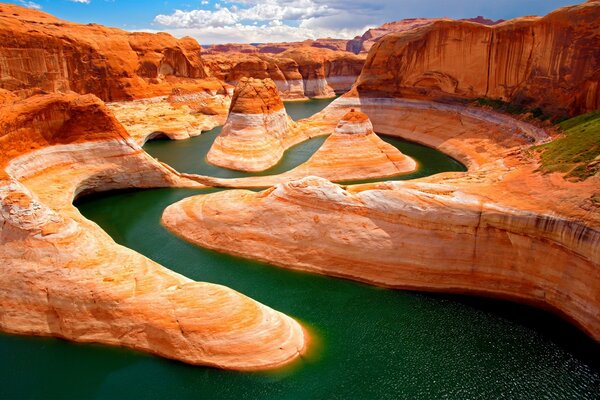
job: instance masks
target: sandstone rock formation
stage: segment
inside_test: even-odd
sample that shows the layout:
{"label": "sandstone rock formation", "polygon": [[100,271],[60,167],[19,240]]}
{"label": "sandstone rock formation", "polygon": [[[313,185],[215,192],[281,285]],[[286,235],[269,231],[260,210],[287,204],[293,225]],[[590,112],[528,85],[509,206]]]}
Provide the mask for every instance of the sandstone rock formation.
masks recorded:
{"label": "sandstone rock formation", "polygon": [[106,101],[126,100],[164,95],[168,95],[174,87],[186,87],[193,88],[199,78],[207,78],[201,55],[201,48],[193,38],[176,39],[168,34],[131,33],[118,29],[105,27],[95,24],[82,25],[63,21],[43,12],[8,4],[0,4],[0,88],[14,90],[37,87],[47,91],[74,91],[82,94],[91,93]]}
{"label": "sandstone rock formation", "polygon": [[[333,181],[342,182],[356,180],[391,177],[412,172],[417,169],[417,163],[411,158],[401,153],[398,149],[379,138],[373,131],[373,127],[366,114],[352,110],[343,116],[334,130],[315,153],[304,163],[284,173],[273,175],[226,179],[219,179],[215,178],[210,180],[211,185],[227,187],[268,187],[284,182],[309,176],[318,176]],[[302,121],[296,124],[295,131],[305,132],[310,130],[310,121]],[[327,133],[326,129],[320,133]]]}
{"label": "sandstone rock formation", "polygon": [[250,370],[276,367],[295,359],[306,345],[302,327],[294,320],[223,286],[193,281],[169,270],[135,252],[117,244],[95,224],[85,219],[72,204],[73,199],[82,193],[129,187],[179,186],[203,187],[196,182],[183,177],[149,157],[128,135],[99,99],[91,95],[53,94],[15,102],[0,109],[0,256],[0,330],[11,333],[55,336],[80,342],[91,342],[125,346],[190,363],[230,369]]}
{"label": "sandstone rock formation", "polygon": [[207,66],[213,75],[224,81],[235,85],[241,78],[272,79],[279,90],[281,97],[285,100],[306,100],[304,89],[303,78],[299,71],[298,64],[293,60],[289,58],[279,57],[274,57],[262,54],[255,54],[251,55],[240,53],[232,54],[215,54],[206,56],[205,61]]}
{"label": "sandstone rock formation", "polygon": [[175,233],[198,245],[282,266],[359,280],[390,287],[478,294],[524,301],[554,310],[570,319],[596,339],[600,339],[600,208],[591,200],[600,186],[599,175],[578,183],[565,181],[560,175],[544,175],[537,172],[537,161],[528,151],[531,145],[550,139],[543,130],[495,112],[455,105],[415,100],[380,98],[361,98],[346,96],[337,100],[319,116],[322,130],[333,129],[334,123],[352,107],[369,115],[376,131],[396,135],[436,147],[460,160],[470,168],[468,173],[448,173],[408,182],[393,182],[341,187],[315,177],[286,182],[260,193],[236,190],[188,198],[167,208],[162,222]]}
{"label": "sandstone rock formation", "polygon": [[334,51],[326,48],[304,47],[288,49],[279,56],[293,59],[298,65],[300,73],[303,79],[305,93],[308,97],[319,98],[325,98],[332,97],[337,93],[342,93],[350,89],[360,73],[364,63],[364,58],[347,52]]}
{"label": "sandstone rock formation", "polygon": [[[410,18],[386,23],[378,27],[367,30],[362,36],[358,36],[347,42],[346,50],[357,54],[368,53],[372,46],[380,40],[384,36],[393,32],[402,32],[443,20],[450,20],[445,18]],[[462,19],[461,21],[475,22],[480,24],[489,25],[495,25],[505,20],[500,20],[496,21],[485,18],[479,15],[478,17],[469,19]]]}
{"label": "sandstone rock formation", "polygon": [[248,171],[262,171],[276,164],[282,156],[284,151],[288,146],[287,142],[292,135],[293,121],[288,117],[278,92],[277,87],[271,79],[264,80],[249,78],[242,78],[236,87],[227,121],[218,137],[216,138],[207,155],[207,159],[210,163],[227,168]]}
{"label": "sandstone rock formation", "polygon": [[487,97],[515,103],[528,108],[540,108],[550,115],[572,115],[600,108],[600,53],[597,46],[600,41],[600,1],[590,1],[580,5],[562,8],[544,17],[525,17],[490,26],[460,21],[439,21],[409,31],[388,34],[372,48],[356,88],[360,96],[372,95],[381,97],[424,96],[430,97],[449,96],[466,98]]}
{"label": "sandstone rock formation", "polygon": [[365,58],[345,51],[337,51],[311,46],[294,46],[284,51],[274,54],[221,53],[214,52],[203,57],[205,63],[212,75],[232,84],[236,83],[243,77],[262,79],[271,78],[279,89],[281,96],[284,100],[301,100],[307,97],[318,98],[334,97],[336,93],[343,93],[351,88],[361,71]]}
{"label": "sandstone rock formation", "polygon": [[199,135],[204,131],[210,130],[225,123],[233,92],[233,87],[224,87],[220,91],[210,90],[189,92],[181,89],[174,89],[171,95],[133,101],[109,103],[108,106],[115,116],[137,143],[142,144],[146,141],[154,138],[164,136],[174,140],[181,140]]}

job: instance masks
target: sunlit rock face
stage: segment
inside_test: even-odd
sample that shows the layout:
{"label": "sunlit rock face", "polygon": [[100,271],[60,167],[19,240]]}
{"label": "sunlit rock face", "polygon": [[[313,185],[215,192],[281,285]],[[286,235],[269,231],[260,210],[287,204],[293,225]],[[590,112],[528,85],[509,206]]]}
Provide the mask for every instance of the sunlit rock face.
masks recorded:
{"label": "sunlit rock face", "polygon": [[133,33],[95,24],[82,25],[60,20],[46,13],[9,4],[1,4],[0,12],[0,87],[11,91],[24,89],[37,88],[47,91],[73,91],[83,94],[91,93],[106,101],[126,100],[169,94],[174,87],[195,88],[196,80],[208,77],[201,56],[201,48],[193,38],[177,39],[168,34]]}
{"label": "sunlit rock face", "polygon": [[276,53],[246,52],[237,46],[232,48],[243,52],[228,52],[228,47],[218,51],[214,50],[202,58],[213,76],[235,85],[242,77],[250,77],[260,79],[270,78],[274,81],[280,92],[280,96],[285,100],[300,100],[308,98],[328,98],[344,92],[350,89],[359,75],[365,60],[365,55],[358,56],[346,51],[333,50],[325,47],[307,46],[303,42],[293,45],[284,44]]}
{"label": "sunlit rock face", "polygon": [[600,53],[598,47],[600,32],[597,22],[600,18],[600,1],[592,1],[579,5],[560,9],[544,17],[523,17],[492,26],[469,22],[443,20],[404,32],[392,33],[382,38],[371,50],[356,88],[358,94],[386,97],[418,96],[435,97],[450,96],[468,98],[485,97],[504,100],[531,108],[539,107],[545,112],[555,115],[573,115],[600,108]]}
{"label": "sunlit rock face", "polygon": [[34,96],[26,100],[5,102],[0,110],[0,273],[0,330],[11,333],[60,337],[68,340],[125,346],[193,364],[230,369],[252,370],[278,367],[297,358],[306,345],[302,327],[292,319],[226,287],[193,281],[117,244],[95,224],[85,219],[71,203],[79,194],[130,187],[204,187],[195,181],[185,178],[148,156],[128,134],[98,97],[71,93]]}
{"label": "sunlit rock face", "polygon": [[414,171],[417,167],[416,162],[403,154],[395,147],[385,142],[374,133],[371,122],[366,114],[352,110],[343,116],[333,132],[307,162],[282,175],[287,178],[300,178],[311,175],[317,176],[336,181],[346,181],[362,179],[380,178],[398,175]]}
{"label": "sunlit rock face", "polygon": [[288,138],[293,135],[292,131],[293,123],[286,113],[276,85],[270,78],[264,80],[249,78],[242,78],[235,90],[229,114],[226,123],[207,154],[207,160],[211,163],[222,167],[247,171],[262,171],[276,164],[282,156],[285,149]]}

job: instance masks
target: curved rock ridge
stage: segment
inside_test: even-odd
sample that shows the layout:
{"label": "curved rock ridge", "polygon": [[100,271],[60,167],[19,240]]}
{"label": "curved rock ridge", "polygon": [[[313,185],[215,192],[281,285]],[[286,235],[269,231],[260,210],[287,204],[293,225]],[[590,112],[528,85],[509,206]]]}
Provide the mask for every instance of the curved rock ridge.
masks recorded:
{"label": "curved rock ridge", "polygon": [[353,109],[342,117],[334,131],[308,161],[283,175],[298,178],[313,175],[336,181],[344,181],[394,176],[411,172],[417,169],[417,163],[411,158],[402,154],[400,150],[382,140],[374,133],[372,124],[367,115]]}
{"label": "curved rock ridge", "polygon": [[600,186],[600,175],[578,183],[565,181],[559,174],[544,175],[537,172],[539,161],[528,152],[531,146],[551,139],[543,130],[501,114],[476,108],[418,100],[341,97],[311,120],[323,130],[332,129],[333,123],[352,108],[368,115],[377,131],[398,135],[442,150],[469,165],[469,172],[440,174],[410,182],[389,182],[341,187],[319,177],[308,177],[292,181],[281,181],[272,188],[259,193],[240,190],[190,197],[167,208],[163,216],[164,225],[181,237],[201,246],[282,266],[363,281],[389,287],[477,294],[511,299],[549,308],[568,318],[596,339],[600,339],[600,207],[593,200]]}
{"label": "curved rock ridge", "polygon": [[56,94],[33,97],[2,108],[0,114],[0,215],[0,329],[5,332],[34,335],[55,336],[75,341],[125,346],[193,364],[243,370],[274,368],[296,359],[307,344],[302,328],[296,321],[233,290],[219,285],[192,281],[116,243],[95,224],[85,219],[72,204],[72,200],[82,193],[130,187],[204,187],[197,182],[184,178],[148,156],[129,136],[100,100],[91,95]]}
{"label": "curved rock ridge", "polygon": [[220,90],[190,91],[178,88],[174,89],[171,95],[123,102],[116,102],[107,104],[117,119],[126,129],[129,134],[140,144],[152,139],[163,136],[173,140],[181,140],[200,135],[204,131],[210,130],[225,123],[233,94],[233,87],[225,86]]}
{"label": "curved rock ridge", "polygon": [[600,52],[598,46],[600,42],[600,1],[591,1],[580,5],[562,8],[543,17],[524,17],[491,26],[468,22],[443,20],[404,32],[388,34],[372,47],[361,75],[356,84],[356,92],[363,96],[390,97],[449,97],[470,98],[485,97],[507,101],[532,109],[537,107],[551,115],[574,115],[600,108]]}
{"label": "curved rock ridge", "polygon": [[[0,88],[15,90],[37,87],[47,91],[74,91],[81,94],[94,94],[106,101],[128,100],[169,94],[174,87],[185,87],[191,90],[197,86],[199,80],[208,78],[201,56],[201,46],[192,38],[176,39],[167,33],[134,33],[95,24],[82,25],[61,20],[43,12],[9,4],[0,4]],[[215,79],[212,85],[221,85]]]}
{"label": "curved rock ridge", "polygon": [[[333,181],[339,182],[396,176],[412,172],[417,169],[416,161],[405,155],[395,147],[385,142],[374,133],[372,124],[366,114],[352,109],[344,115],[330,135],[313,155],[304,163],[286,172],[277,175],[273,175],[227,179],[212,178],[208,181],[213,185],[228,187],[268,187],[279,183],[314,175]],[[296,127],[296,131],[303,131],[310,130],[310,121],[300,121]],[[323,129],[319,134],[328,134],[327,129]]]}
{"label": "curved rock ridge", "polygon": [[293,121],[288,117],[279,94],[277,87],[271,79],[264,79],[242,78],[236,87],[227,120],[221,132],[212,145],[207,155],[207,160],[212,164],[227,168],[246,171],[262,171],[276,164],[282,157],[284,150],[288,147],[286,143],[293,134]]}

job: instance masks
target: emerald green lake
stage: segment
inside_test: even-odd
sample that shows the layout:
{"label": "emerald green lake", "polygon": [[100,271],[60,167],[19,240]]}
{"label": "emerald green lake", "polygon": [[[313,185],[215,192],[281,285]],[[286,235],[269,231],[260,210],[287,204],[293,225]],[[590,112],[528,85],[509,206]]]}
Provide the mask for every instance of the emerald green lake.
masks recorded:
{"label": "emerald green lake", "polygon": [[[159,224],[164,207],[186,197],[216,190],[153,189],[147,190],[111,192],[81,199],[75,204],[84,215],[97,223],[119,243],[135,250],[171,269],[194,279],[226,285],[299,320],[313,332],[317,342],[310,353],[292,368],[272,372],[242,373],[192,366],[130,350],[106,346],[77,344],[57,339],[1,335],[0,398],[135,399],[369,399],[598,399],[600,392],[600,346],[566,322],[548,313],[522,305],[471,297],[427,294],[383,289],[345,280],[292,271],[221,254],[193,246],[175,237]],[[174,168],[208,174],[202,167],[201,137],[181,142],[159,141],[147,143],[146,148],[162,160],[169,156],[171,147],[176,154],[170,162]],[[418,174],[401,177],[406,179],[438,172],[464,169],[456,161],[434,150],[412,143],[386,138],[419,161],[423,168]],[[297,156],[291,148],[285,158],[310,156],[310,148],[302,148],[306,155]],[[310,102],[293,104],[311,106],[310,114],[319,108]]]}

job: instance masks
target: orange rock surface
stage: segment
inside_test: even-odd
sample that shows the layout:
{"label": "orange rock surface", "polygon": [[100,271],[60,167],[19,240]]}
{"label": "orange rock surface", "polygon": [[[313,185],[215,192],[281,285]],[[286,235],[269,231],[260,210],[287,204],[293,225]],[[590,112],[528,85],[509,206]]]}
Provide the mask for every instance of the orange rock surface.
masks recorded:
{"label": "orange rock surface", "polygon": [[34,335],[55,336],[70,340],[125,346],[190,363],[230,369],[251,370],[276,367],[294,360],[306,346],[302,327],[294,320],[228,288],[218,285],[193,281],[117,244],[95,224],[85,219],[72,204],[73,199],[82,193],[130,187],[182,186],[203,187],[195,181],[185,178],[148,156],[125,131],[100,100],[91,95],[52,94],[15,102],[0,109],[0,261],[0,329],[5,332]]}
{"label": "orange rock surface", "polygon": [[242,78],[235,90],[227,120],[221,132],[212,145],[207,155],[207,160],[211,163],[222,167],[247,171],[262,171],[274,165],[279,161],[288,145],[288,140],[293,134],[293,122],[287,115],[275,83],[270,79],[263,80],[250,78]]}
{"label": "orange rock surface", "polygon": [[131,101],[109,103],[108,106],[118,120],[126,129],[131,136],[140,144],[154,138],[164,136],[174,140],[182,140],[199,135],[204,131],[210,130],[225,123],[230,104],[233,88],[224,86],[220,91],[189,92],[181,89],[175,89],[171,95]]}
{"label": "orange rock surface", "polygon": [[[133,33],[95,24],[82,25],[61,20],[43,12],[9,4],[0,4],[0,88],[14,90],[38,87],[47,91],[74,91],[82,94],[91,93],[106,101],[126,100],[164,95],[168,95],[174,87],[184,87],[192,90],[198,86],[200,80],[208,77],[201,56],[201,48],[193,38],[176,39],[168,34]],[[210,81],[200,83],[200,91],[211,84],[215,89],[221,86],[220,81]]]}
{"label": "orange rock surface", "polygon": [[337,93],[343,93],[351,88],[360,72],[364,63],[364,56],[358,56],[345,51],[335,51],[330,49],[311,46],[286,46],[276,54],[250,53],[228,53],[214,52],[203,57],[204,61],[212,75],[229,83],[234,84],[244,77],[250,77],[260,79],[271,78],[276,84],[284,100],[301,100],[310,97],[332,97]]}
{"label": "orange rock surface", "polygon": [[[239,178],[225,179],[212,178],[208,181],[211,185],[227,187],[266,187],[308,176],[318,176],[333,181],[345,181],[395,176],[411,172],[417,169],[417,163],[411,158],[403,154],[396,148],[380,139],[373,131],[373,127],[366,114],[352,110],[343,116],[333,131],[317,151],[304,163],[284,173],[273,175]],[[294,131],[299,132],[311,131],[310,121],[301,121],[296,124]],[[304,138],[300,135],[294,137],[299,141]],[[325,129],[320,134],[327,134],[329,130]]]}
{"label": "orange rock surface", "polygon": [[[378,27],[367,30],[362,36],[358,36],[347,42],[346,50],[358,54],[364,53],[365,54],[369,52],[370,48],[384,36],[393,32],[402,32],[443,20],[450,20],[443,18],[410,18],[386,23]],[[504,21],[503,20],[495,21],[479,16],[479,17],[468,19],[462,19],[461,21],[475,22],[486,25],[494,25]]]}
{"label": "orange rock surface", "polygon": [[335,122],[352,107],[370,116],[376,131],[400,136],[440,149],[465,163],[470,169],[465,173],[445,173],[414,181],[371,184],[340,187],[321,178],[311,177],[279,184],[263,193],[235,190],[188,198],[170,206],[163,215],[163,223],[176,234],[201,246],[286,267],[354,279],[388,287],[478,294],[522,301],[551,309],[566,317],[600,341],[600,208],[592,199],[600,186],[600,175],[578,183],[565,181],[559,174],[543,175],[537,172],[537,159],[527,151],[532,144],[549,140],[547,132],[502,114],[470,107],[415,100],[380,98],[359,98],[346,96],[337,100],[313,120],[322,130],[333,129]]}
{"label": "orange rock surface", "polygon": [[550,115],[573,115],[600,108],[600,53],[597,46],[600,41],[600,1],[590,1],[580,5],[562,8],[542,18],[524,17],[491,26],[459,21],[440,21],[411,30],[387,35],[376,44],[370,53],[356,88],[360,96],[399,97],[406,96],[449,97],[487,97],[512,102],[530,108],[540,108]]}

